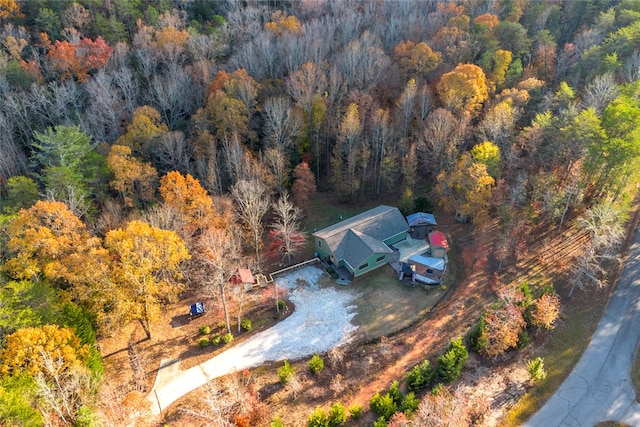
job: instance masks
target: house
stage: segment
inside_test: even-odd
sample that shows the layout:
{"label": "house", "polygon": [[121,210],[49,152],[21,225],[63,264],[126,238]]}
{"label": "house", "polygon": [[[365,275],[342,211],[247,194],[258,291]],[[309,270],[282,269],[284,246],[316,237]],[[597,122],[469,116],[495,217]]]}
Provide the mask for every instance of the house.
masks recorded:
{"label": "house", "polygon": [[435,217],[433,214],[421,212],[417,212],[406,217],[408,224],[410,227],[410,234],[412,238],[417,239],[422,239],[426,238],[427,234],[432,231],[432,226],[438,225],[437,224]]}
{"label": "house", "polygon": [[229,280],[229,283],[236,286],[244,286],[244,290],[252,290],[255,280],[250,270],[245,268],[238,268],[234,274],[233,274]]}
{"label": "house", "polygon": [[430,247],[430,252],[432,257],[441,258],[445,257],[449,247],[446,236],[443,232],[439,231],[434,231],[428,234],[428,238]]}
{"label": "house", "polygon": [[339,268],[345,268],[354,278],[388,263],[389,257],[393,252],[390,246],[406,238],[409,227],[405,219],[397,208],[384,205],[382,205],[314,233],[314,249],[318,258]]}

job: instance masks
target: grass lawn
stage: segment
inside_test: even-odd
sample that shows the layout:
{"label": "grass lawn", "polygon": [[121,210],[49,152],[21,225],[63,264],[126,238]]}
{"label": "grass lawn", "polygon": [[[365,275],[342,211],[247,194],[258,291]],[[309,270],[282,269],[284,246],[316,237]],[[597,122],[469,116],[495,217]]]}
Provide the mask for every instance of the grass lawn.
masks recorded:
{"label": "grass lawn", "polygon": [[358,314],[353,318],[353,323],[359,326],[357,340],[369,341],[384,336],[388,336],[410,326],[431,310],[444,295],[446,291],[437,286],[426,289],[421,286],[413,286],[399,282],[393,269],[389,266],[384,266],[366,274],[352,281],[348,286],[359,294],[355,302]]}
{"label": "grass lawn", "polygon": [[305,216],[302,222],[305,231],[311,234],[316,231],[334,224],[382,204],[393,206],[397,206],[397,201],[390,201],[369,199],[363,202],[354,202],[347,204],[343,204],[335,202],[335,195],[330,192],[319,192],[309,199],[305,212]]}

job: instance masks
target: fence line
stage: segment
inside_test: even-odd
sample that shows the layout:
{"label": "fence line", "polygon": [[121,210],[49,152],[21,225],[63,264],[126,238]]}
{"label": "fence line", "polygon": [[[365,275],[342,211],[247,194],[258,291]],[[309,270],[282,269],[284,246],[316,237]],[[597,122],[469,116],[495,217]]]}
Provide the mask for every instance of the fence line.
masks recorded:
{"label": "fence line", "polygon": [[293,265],[273,272],[272,273],[268,273],[268,277],[264,274],[261,273],[256,275],[256,279],[260,276],[264,278],[264,283],[273,283],[275,276],[279,275],[292,270],[300,268],[320,262],[319,258],[316,257]]}

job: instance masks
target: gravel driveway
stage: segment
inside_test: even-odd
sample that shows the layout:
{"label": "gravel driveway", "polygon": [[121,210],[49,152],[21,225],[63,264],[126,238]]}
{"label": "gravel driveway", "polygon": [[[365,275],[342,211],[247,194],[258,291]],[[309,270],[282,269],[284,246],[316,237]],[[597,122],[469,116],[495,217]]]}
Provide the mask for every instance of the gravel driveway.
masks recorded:
{"label": "gravel driveway", "polygon": [[159,369],[153,389],[147,398],[152,403],[152,412],[157,415],[163,409],[185,394],[205,384],[211,380],[238,371],[258,366],[268,361],[290,360],[303,358],[318,353],[323,353],[350,340],[356,328],[352,323],[356,308],[353,302],[357,296],[351,289],[320,288],[319,281],[324,272],[312,265],[275,279],[279,286],[288,290],[290,299],[295,305],[295,312],[283,321],[199,365],[186,370],[179,370],[179,360],[163,360]]}

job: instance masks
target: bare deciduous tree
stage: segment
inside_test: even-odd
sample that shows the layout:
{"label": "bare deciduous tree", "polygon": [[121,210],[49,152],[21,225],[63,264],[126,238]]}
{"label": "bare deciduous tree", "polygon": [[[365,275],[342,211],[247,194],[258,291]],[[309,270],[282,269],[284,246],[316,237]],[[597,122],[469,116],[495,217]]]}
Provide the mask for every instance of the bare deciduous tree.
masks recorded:
{"label": "bare deciduous tree", "polygon": [[207,383],[205,387],[205,397],[201,400],[204,404],[204,408],[200,409],[182,408],[181,411],[187,414],[201,418],[209,422],[213,425],[219,427],[231,427],[235,426],[232,417],[233,413],[233,409],[235,402],[231,399],[229,399],[225,390],[216,380]]}
{"label": "bare deciduous tree", "polygon": [[256,261],[259,267],[259,252],[261,245],[261,239],[264,228],[262,219],[268,209],[270,203],[268,194],[264,185],[256,179],[249,180],[241,179],[232,187],[231,192],[236,203],[236,213],[244,225],[250,232],[253,236],[253,245],[255,249]]}
{"label": "bare deciduous tree", "polygon": [[219,296],[223,308],[227,330],[231,334],[231,329],[229,315],[227,291],[230,279],[238,267],[241,254],[240,245],[237,238],[238,230],[231,225],[228,229],[209,229],[201,236],[197,253],[199,261],[202,263],[204,276],[205,287],[214,298],[218,292]]}
{"label": "bare deciduous tree", "polygon": [[452,168],[458,156],[458,146],[462,142],[468,122],[464,119],[457,120],[452,113],[442,108],[438,108],[431,113],[427,118],[423,136],[418,145],[418,149],[421,155],[423,162],[435,177],[441,172]]}
{"label": "bare deciduous tree", "polygon": [[63,357],[54,358],[51,354],[43,351],[41,355],[42,364],[41,371],[35,376],[35,382],[41,401],[41,410],[45,418],[49,420],[51,412],[55,413],[59,420],[66,425],[74,425],[77,409],[89,401],[92,387],[90,374],[82,366],[75,366],[69,367]]}
{"label": "bare deciduous tree", "polygon": [[153,163],[161,175],[173,170],[179,171],[184,174],[192,174],[192,168],[191,160],[193,157],[193,147],[185,138],[183,132],[179,131],[170,131],[162,134],[155,140],[151,142],[148,151]]}
{"label": "bare deciduous tree", "polygon": [[289,178],[290,170],[288,166],[289,162],[288,157],[285,153],[274,148],[270,148],[265,151],[264,160],[268,168],[271,172],[275,181],[278,192],[281,196],[283,194],[285,185],[289,182]]}
{"label": "bare deciduous tree", "polygon": [[624,235],[620,212],[616,210],[612,203],[607,201],[591,208],[578,221],[579,227],[590,236],[590,240],[583,254],[579,256],[573,268],[572,285],[569,294],[570,298],[576,289],[584,289],[589,286],[604,287],[607,283],[607,271],[602,264],[607,261],[620,262],[617,253],[617,249]]}
{"label": "bare deciduous tree", "polygon": [[305,241],[304,233],[300,231],[298,222],[300,218],[300,209],[292,204],[289,198],[288,193],[284,192],[280,199],[273,205],[274,210],[276,214],[275,222],[271,226],[276,235],[274,240],[279,244],[279,250],[283,255],[287,256],[289,262],[291,262],[291,256],[304,247]]}
{"label": "bare deciduous tree", "polygon": [[586,87],[583,101],[585,108],[593,107],[598,113],[602,113],[602,112],[610,102],[618,96],[619,90],[612,73],[607,73],[595,77]]}
{"label": "bare deciduous tree", "polygon": [[293,139],[297,136],[300,129],[300,120],[293,112],[292,106],[287,98],[281,96],[267,99],[264,104],[264,119],[266,137],[270,144],[279,151],[283,152],[287,149],[291,148],[293,144]]}

